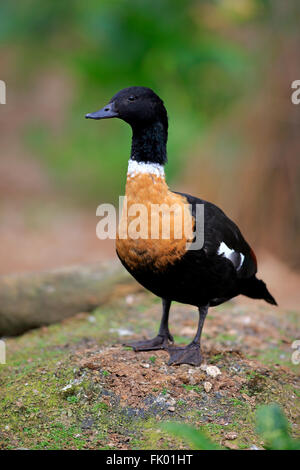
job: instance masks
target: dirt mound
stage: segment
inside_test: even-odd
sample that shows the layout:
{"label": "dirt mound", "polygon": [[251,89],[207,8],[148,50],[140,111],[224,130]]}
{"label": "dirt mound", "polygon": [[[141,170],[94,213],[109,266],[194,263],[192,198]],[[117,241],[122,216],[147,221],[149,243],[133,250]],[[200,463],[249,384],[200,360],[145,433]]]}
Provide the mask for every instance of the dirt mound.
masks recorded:
{"label": "dirt mound", "polygon": [[[130,413],[139,416],[168,415],[180,410],[182,405],[192,408],[202,407],[204,403],[214,403],[214,412],[218,403],[224,398],[233,400],[242,398],[252,405],[263,400],[264,393],[268,390],[281,374],[285,374],[285,384],[294,382],[295,378],[286,368],[278,366],[276,371],[269,369],[257,361],[247,359],[240,351],[231,349],[213,350],[204,350],[204,355],[210,363],[204,362],[200,367],[192,367],[188,365],[168,366],[168,355],[167,351],[141,352],[137,353],[122,346],[115,346],[98,351],[94,348],[78,352],[76,356],[81,370],[90,369],[94,381],[102,387],[102,399],[109,407],[117,405],[124,409],[130,409]],[[224,419],[219,419],[218,424],[224,424]],[[218,366],[211,364],[217,360]]]}

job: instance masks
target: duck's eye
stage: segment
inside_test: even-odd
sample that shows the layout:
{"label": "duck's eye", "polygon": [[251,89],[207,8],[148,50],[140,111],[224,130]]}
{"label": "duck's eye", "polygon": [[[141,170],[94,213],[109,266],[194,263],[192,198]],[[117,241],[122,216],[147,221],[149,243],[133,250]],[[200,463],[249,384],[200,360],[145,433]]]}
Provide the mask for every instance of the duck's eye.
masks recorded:
{"label": "duck's eye", "polygon": [[130,101],[133,101],[137,98],[135,96],[131,96],[127,99]]}

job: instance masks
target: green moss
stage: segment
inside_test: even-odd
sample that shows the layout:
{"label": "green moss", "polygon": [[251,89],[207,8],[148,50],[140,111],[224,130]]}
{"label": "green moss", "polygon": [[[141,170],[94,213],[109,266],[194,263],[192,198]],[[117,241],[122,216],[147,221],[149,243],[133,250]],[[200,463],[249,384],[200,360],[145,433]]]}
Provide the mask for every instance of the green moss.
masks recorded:
{"label": "green moss", "polygon": [[221,354],[217,354],[213,356],[210,359],[210,363],[213,364],[214,364],[220,361],[223,357],[223,355]]}
{"label": "green moss", "polygon": [[61,423],[57,422],[58,423],[51,424],[49,432],[45,434],[44,439],[39,442],[33,449],[45,449],[58,450],[66,448],[74,448],[79,450],[83,448],[85,444],[85,440],[79,437],[81,431],[79,427],[73,426],[67,426]]}
{"label": "green moss", "polygon": [[298,365],[293,364],[291,358],[293,350],[291,348],[288,352],[284,346],[283,348],[280,344],[275,347],[271,347],[265,350],[259,351],[259,354],[254,358],[270,366],[278,365],[283,365],[287,367],[296,373],[297,373],[298,369]]}
{"label": "green moss", "polygon": [[189,390],[187,391],[193,390],[199,393],[201,393],[200,387],[196,385],[190,385],[184,384],[182,385],[184,389]]}
{"label": "green moss", "polygon": [[220,435],[220,433],[223,429],[223,426],[218,424],[212,423],[208,423],[210,424],[204,425],[203,424],[202,429],[207,432],[208,435],[216,434]]}
{"label": "green moss", "polygon": [[73,395],[68,397],[67,396],[67,401],[71,403],[76,403],[80,400],[79,399],[77,396]]}
{"label": "green moss", "polygon": [[237,398],[230,398],[229,400],[232,404],[232,406],[237,407],[242,406],[240,407],[244,407],[246,405],[245,402]]}
{"label": "green moss", "polygon": [[[91,324],[87,316],[81,315],[63,323],[27,333],[20,337],[6,340],[8,364],[1,366],[0,389],[0,448],[13,449],[22,447],[32,449],[112,449],[122,442],[132,449],[163,449],[190,448],[181,439],[170,436],[158,428],[162,417],[176,419],[204,429],[207,436],[220,445],[224,439],[224,432],[235,431],[239,437],[234,441],[239,448],[249,448],[252,444],[259,445],[259,439],[255,433],[254,416],[256,403],[279,402],[293,423],[297,414],[297,402],[298,390],[288,374],[271,367],[266,375],[250,368],[243,363],[239,375],[246,379],[240,394],[226,396],[228,392],[216,399],[214,392],[206,395],[199,385],[184,385],[181,390],[196,390],[197,395],[193,394],[194,405],[181,394],[176,404],[174,413],[137,415],[131,408],[120,406],[117,396],[113,396],[111,403],[107,402],[104,392],[113,393],[108,389],[104,390],[95,378],[101,381],[110,377],[109,370],[102,369],[98,372],[82,369],[76,359],[76,351],[95,351],[116,341],[116,333],[109,334],[111,327],[116,329],[125,326],[133,331],[137,331],[137,322],[142,332],[155,330],[154,324],[161,314],[158,305],[155,315],[151,315],[154,308],[153,297],[146,295],[139,296],[143,307],[141,314],[128,315],[128,305],[122,300],[113,302],[93,312],[96,321]],[[216,354],[207,359],[211,363],[222,361],[222,371],[229,371],[233,363],[233,356]],[[171,391],[171,386],[156,385],[149,384],[149,393],[165,395]],[[242,396],[242,392],[255,400],[255,404],[250,404]],[[156,367],[156,355],[148,360]],[[119,437],[111,441],[111,435]],[[279,348],[287,348],[284,343]],[[245,359],[234,359],[241,362]]]}
{"label": "green moss", "polygon": [[92,412],[102,411],[103,410],[107,411],[109,408],[109,406],[104,402],[98,402],[100,403],[96,403],[92,408]]}

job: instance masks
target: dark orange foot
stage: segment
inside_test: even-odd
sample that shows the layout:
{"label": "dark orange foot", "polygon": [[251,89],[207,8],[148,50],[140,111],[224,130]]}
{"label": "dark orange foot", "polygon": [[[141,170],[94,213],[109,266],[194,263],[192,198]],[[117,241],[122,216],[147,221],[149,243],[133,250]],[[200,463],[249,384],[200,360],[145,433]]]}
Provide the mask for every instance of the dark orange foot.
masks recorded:
{"label": "dark orange foot", "polygon": [[155,350],[168,349],[170,345],[170,342],[173,342],[173,338],[171,335],[165,336],[159,335],[154,338],[149,340],[134,341],[129,343],[124,344],[124,346],[128,346],[133,348],[134,351],[148,351]]}
{"label": "dark orange foot", "polygon": [[190,364],[191,365],[198,366],[202,363],[202,358],[200,350],[200,345],[192,343],[185,347],[168,347],[168,351],[170,355],[170,359],[168,365]]}

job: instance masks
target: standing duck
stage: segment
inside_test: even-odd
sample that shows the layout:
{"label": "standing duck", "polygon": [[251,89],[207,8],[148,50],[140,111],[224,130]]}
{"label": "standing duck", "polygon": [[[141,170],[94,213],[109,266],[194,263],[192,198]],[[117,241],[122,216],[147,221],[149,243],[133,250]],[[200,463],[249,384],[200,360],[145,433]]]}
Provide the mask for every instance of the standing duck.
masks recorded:
{"label": "standing duck", "polygon": [[[163,102],[151,89],[144,87],[131,87],[119,91],[103,109],[86,115],[89,119],[99,119],[120,118],[132,127],[132,143],[126,183],[126,206],[123,210],[116,242],[117,255],[130,274],[144,287],[162,299],[162,317],[158,335],[152,339],[128,343],[136,351],[146,351],[164,349],[168,351],[170,356],[169,365],[188,364],[198,366],[201,362],[200,340],[204,323],[209,307],[218,305],[240,294],[257,299],[263,299],[270,304],[277,305],[275,300],[269,292],[264,282],[256,278],[257,264],[254,252],[245,240],[236,224],[227,217],[221,209],[211,203],[187,194],[172,192],[165,181],[164,166],[167,162],[168,115]],[[172,301],[198,306],[199,318],[197,332],[191,343],[184,347],[175,347],[168,323],[170,307]],[[155,237],[149,235],[148,230],[152,217],[150,213],[152,207],[159,207],[159,228]],[[130,236],[130,226],[137,214],[129,208],[144,207],[146,211],[141,209],[139,219],[140,237]],[[162,224],[169,218],[173,224],[167,237],[162,233]],[[197,207],[203,207],[203,217],[198,217]],[[202,241],[196,249],[194,242],[198,235]],[[175,230],[182,227],[184,222],[184,230],[179,237]],[[178,208],[173,211],[170,219],[170,211],[172,207]]]}

